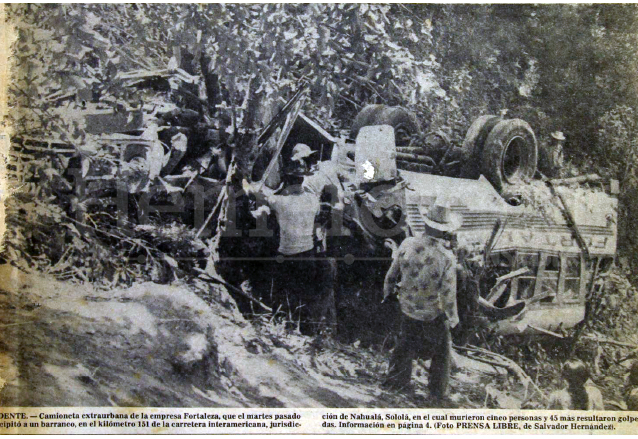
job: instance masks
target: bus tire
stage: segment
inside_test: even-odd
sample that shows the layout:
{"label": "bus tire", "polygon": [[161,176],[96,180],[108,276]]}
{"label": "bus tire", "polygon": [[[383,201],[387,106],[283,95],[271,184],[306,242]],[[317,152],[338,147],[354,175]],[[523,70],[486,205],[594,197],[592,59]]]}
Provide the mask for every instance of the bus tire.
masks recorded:
{"label": "bus tire", "polygon": [[502,119],[500,116],[490,115],[483,115],[474,120],[467,132],[461,148],[462,165],[461,166],[461,177],[464,178],[478,179],[481,173],[481,167],[482,155],[486,139],[491,131]]}
{"label": "bus tire", "polygon": [[509,119],[498,122],[491,131],[486,139],[482,154],[481,172],[501,194],[508,186],[528,182],[533,178],[537,168],[538,151],[536,138],[528,123],[520,119]]}
{"label": "bus tire", "polygon": [[420,133],[420,128],[416,116],[411,112],[401,107],[392,107],[385,105],[368,105],[362,109],[356,117],[352,126],[350,134],[351,139],[355,140],[361,128],[366,126],[381,125],[389,125],[393,127],[395,131],[395,139],[396,145],[401,146],[408,145],[412,135]]}

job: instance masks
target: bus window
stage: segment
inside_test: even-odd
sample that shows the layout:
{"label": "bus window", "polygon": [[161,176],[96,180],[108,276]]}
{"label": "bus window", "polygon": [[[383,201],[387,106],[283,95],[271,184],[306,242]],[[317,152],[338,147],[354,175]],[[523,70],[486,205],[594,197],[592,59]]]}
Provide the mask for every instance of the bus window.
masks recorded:
{"label": "bus window", "polygon": [[579,300],[580,296],[581,272],[581,260],[580,256],[568,256],[564,259],[565,263],[564,270],[565,274],[564,289],[564,296],[565,300],[570,301]]}
{"label": "bus window", "polygon": [[496,276],[502,276],[507,274],[514,270],[515,253],[511,252],[492,252],[489,257],[488,263]]}
{"label": "bus window", "polygon": [[560,268],[560,258],[556,255],[546,255],[545,260],[545,266],[540,281],[542,281],[540,295],[549,297],[545,301],[552,302],[557,295],[558,291],[559,276]]}
{"label": "bus window", "polygon": [[538,271],[539,261],[539,253],[519,253],[518,255],[517,268],[527,267],[529,270],[528,274],[517,278],[517,291],[516,298],[519,300],[531,298],[533,296],[536,283],[536,276]]}

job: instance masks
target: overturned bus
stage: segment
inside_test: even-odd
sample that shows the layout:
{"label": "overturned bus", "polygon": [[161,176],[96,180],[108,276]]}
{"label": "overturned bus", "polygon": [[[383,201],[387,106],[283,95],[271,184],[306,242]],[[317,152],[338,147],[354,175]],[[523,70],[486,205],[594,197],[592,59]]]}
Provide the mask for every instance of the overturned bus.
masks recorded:
{"label": "overturned bus", "polygon": [[[460,270],[470,262],[477,287],[474,292],[459,291],[460,304],[461,320],[471,327],[470,320],[483,310],[490,325],[500,334],[556,331],[572,327],[584,319],[588,300],[593,292],[595,278],[613,265],[616,248],[618,182],[606,182],[595,176],[548,180],[537,172],[537,142],[531,127],[522,120],[483,115],[473,123],[462,146],[454,146],[442,132],[422,133],[415,118],[403,108],[375,105],[364,108],[354,122],[349,139],[335,139],[303,115],[306,130],[301,140],[292,129],[287,140],[278,142],[283,151],[302,141],[319,153],[312,156],[317,171],[329,169],[338,176],[338,182],[329,197],[333,208],[331,224],[327,231],[327,255],[342,263],[346,278],[360,272],[355,266],[368,267],[378,288],[391,260],[391,248],[407,236],[425,234],[448,237],[457,256]],[[370,301],[379,299],[379,294],[364,292]],[[282,160],[277,153],[270,160]],[[468,287],[459,281],[459,289]],[[517,311],[499,313],[499,309]]]}
{"label": "overturned bus", "polygon": [[[593,291],[595,277],[612,266],[616,249],[616,199],[601,190],[564,187],[551,188],[540,182],[531,182],[529,190],[536,198],[528,204],[511,205],[498,193],[487,179],[471,180],[421,174],[407,171],[402,173],[411,190],[406,190],[406,220],[411,234],[436,234],[441,228],[437,221],[451,222],[457,249],[465,249],[484,263],[485,278],[481,282],[480,294],[490,305],[505,308],[521,301],[526,303],[526,309],[520,315],[494,323],[500,333],[536,332],[571,327],[583,320],[585,315],[586,301]],[[446,199],[443,210],[448,209],[448,218],[437,217],[437,200]]]}
{"label": "overturned bus", "polygon": [[[479,278],[478,307],[470,307],[468,314],[492,307],[505,309],[522,302],[525,306],[524,311],[492,323],[497,332],[504,334],[552,331],[573,327],[585,317],[587,300],[592,295],[596,276],[608,270],[613,264],[616,251],[617,227],[617,181],[604,182],[596,176],[548,180],[535,178],[537,151],[536,139],[529,125],[518,119],[505,119],[495,116],[482,116],[470,127],[463,146],[457,149],[441,134],[434,133],[434,143],[426,137],[420,145],[395,146],[396,139],[414,130],[413,120],[404,110],[374,107],[361,113],[377,111],[377,117],[364,116],[376,123],[385,122],[390,124],[366,126],[359,120],[354,128],[358,131],[354,146],[356,163],[369,163],[376,173],[368,172],[369,179],[358,177],[369,188],[375,178],[391,184],[384,190],[376,190],[373,197],[364,197],[362,203],[372,218],[391,215],[397,218],[409,235],[428,234],[437,236],[444,232],[450,236],[461,266],[467,259],[481,267],[472,273]],[[468,300],[468,291],[459,291],[459,300]],[[373,157],[386,157],[381,162]]]}

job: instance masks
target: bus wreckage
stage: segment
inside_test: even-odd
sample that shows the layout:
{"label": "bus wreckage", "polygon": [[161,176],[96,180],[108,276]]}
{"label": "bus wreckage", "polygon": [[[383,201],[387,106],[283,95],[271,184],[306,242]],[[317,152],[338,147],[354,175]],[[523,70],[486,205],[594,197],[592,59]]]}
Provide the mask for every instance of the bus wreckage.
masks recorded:
{"label": "bus wreckage", "polygon": [[[301,88],[273,119],[256,142],[259,150],[249,179],[276,189],[295,145],[302,142],[315,152],[310,159],[315,171],[338,175],[335,183],[322,197],[323,213],[329,218],[323,239],[326,255],[340,263],[340,282],[355,284],[362,301],[378,304],[381,300],[380,284],[391,262],[392,251],[405,237],[423,234],[450,237],[459,265],[458,297],[461,328],[472,329],[479,320],[503,334],[551,332],[572,327],[585,319],[589,302],[599,287],[596,278],[611,268],[616,254],[618,181],[604,181],[595,175],[550,180],[537,171],[538,149],[534,132],[525,121],[488,115],[477,118],[468,130],[462,146],[455,146],[442,131],[423,131],[414,115],[402,108],[371,104],[363,108],[354,120],[349,136],[334,137],[301,111],[306,95]],[[121,152],[119,167],[95,158],[90,166],[80,168],[85,183],[74,188],[99,200],[100,192],[112,193],[116,181],[126,182],[129,197],[139,195],[140,214],[145,217],[151,192],[185,193],[186,207],[197,208],[197,202],[188,204],[187,188],[203,188],[212,200],[227,185],[231,201],[222,230],[219,268],[230,285],[239,286],[245,278],[259,277],[260,267],[240,267],[244,263],[259,265],[273,255],[275,222],[256,218],[254,214],[264,202],[247,196],[223,181],[227,158],[216,151],[211,155],[209,146],[224,143],[219,130],[197,130],[197,111],[189,109],[178,111],[171,106],[166,110],[155,110],[155,119],[144,122],[141,110],[134,114],[85,112],[88,132],[95,134],[101,145]],[[14,152],[30,157],[30,148],[68,158],[76,150],[64,142],[21,139]],[[201,235],[215,210],[194,225]],[[216,168],[213,174],[191,171],[197,168]],[[68,165],[67,172],[81,167]],[[261,279],[249,279],[257,285]]]}
{"label": "bus wreckage", "polygon": [[[284,168],[296,143],[305,143],[316,152],[313,156],[315,170],[335,170],[339,180],[334,192],[323,197],[324,204],[332,207],[330,224],[324,240],[329,255],[350,272],[352,263],[374,267],[383,276],[390,264],[392,250],[406,237],[424,234],[439,237],[445,234],[450,237],[459,267],[458,300],[462,328],[472,329],[478,318],[500,334],[552,333],[573,327],[585,319],[590,299],[598,292],[596,278],[613,266],[616,250],[618,181],[604,181],[595,175],[551,180],[537,172],[538,147],[534,133],[527,123],[519,119],[506,119],[496,116],[482,116],[471,125],[462,147],[453,146],[442,132],[422,132],[414,116],[403,108],[372,105],[365,107],[355,119],[349,138],[335,138],[299,112],[304,101],[298,93],[268,128],[272,135],[280,126],[279,136],[263,142],[262,159],[256,162],[253,179],[276,188],[278,180],[267,174],[275,167]],[[254,230],[267,225],[258,222],[245,211],[247,203],[238,203],[226,226],[232,232],[223,238],[221,258],[236,259],[238,255],[268,255],[255,250],[261,235]],[[259,209],[259,201],[252,200],[249,210]],[[378,300],[377,293],[369,293],[367,300]]]}

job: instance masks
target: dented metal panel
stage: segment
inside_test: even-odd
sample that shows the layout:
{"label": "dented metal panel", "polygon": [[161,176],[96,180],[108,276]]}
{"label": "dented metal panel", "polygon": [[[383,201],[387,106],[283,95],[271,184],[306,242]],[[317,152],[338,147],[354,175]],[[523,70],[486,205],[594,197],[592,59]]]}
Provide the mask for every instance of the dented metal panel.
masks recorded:
{"label": "dented metal panel", "polygon": [[[491,246],[489,264],[495,269],[504,261],[503,269],[512,272],[526,268],[528,272],[510,279],[508,285],[500,288],[497,307],[510,307],[521,301],[526,301],[526,309],[516,317],[493,323],[493,329],[502,334],[534,333],[572,327],[584,319],[586,295],[591,285],[594,268],[602,258],[613,258],[616,251],[617,229],[617,200],[604,192],[581,188],[560,187],[556,189],[561,196],[555,194],[543,182],[535,181],[525,187],[528,204],[516,206],[508,204],[486,179],[472,180],[424,174],[401,170],[401,177],[407,181],[405,217],[412,234],[428,233],[428,222],[432,220],[432,205],[448,205],[451,215],[457,218],[461,224],[455,232],[457,244],[482,255],[498,223],[498,231]],[[570,225],[570,215],[577,227]]]}
{"label": "dented metal panel", "polygon": [[[581,250],[558,204],[546,187],[541,183],[529,187],[543,203],[541,209],[533,205],[512,206],[505,201],[486,179],[472,180],[401,171],[401,175],[408,183],[410,190],[406,190],[406,218],[415,231],[421,231],[417,212],[443,200],[449,204],[453,213],[461,218],[462,224],[456,235],[460,244],[479,248],[485,245],[498,219],[504,224],[504,230],[494,244],[494,251],[503,251],[511,249],[529,249],[580,254]],[[592,255],[613,255],[616,251],[616,234],[617,200],[605,193],[582,189],[559,188],[560,191],[569,192],[569,207],[574,212],[575,220]]]}

